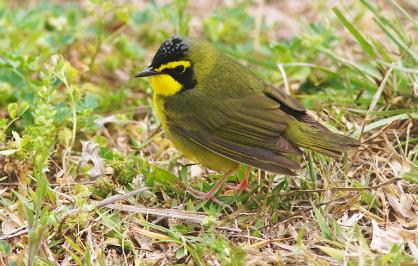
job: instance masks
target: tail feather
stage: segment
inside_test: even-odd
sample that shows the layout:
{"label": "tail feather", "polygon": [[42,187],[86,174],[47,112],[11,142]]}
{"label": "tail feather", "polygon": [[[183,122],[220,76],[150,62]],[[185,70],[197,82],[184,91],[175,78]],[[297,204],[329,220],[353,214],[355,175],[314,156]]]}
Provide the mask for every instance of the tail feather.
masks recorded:
{"label": "tail feather", "polygon": [[316,125],[314,127],[311,123],[307,124],[293,118],[288,121],[288,126],[285,132],[285,137],[291,142],[301,147],[310,149],[329,156],[334,157],[340,157],[345,152],[358,146],[359,146],[359,142],[352,138],[342,135],[334,133],[327,129],[315,121]]}

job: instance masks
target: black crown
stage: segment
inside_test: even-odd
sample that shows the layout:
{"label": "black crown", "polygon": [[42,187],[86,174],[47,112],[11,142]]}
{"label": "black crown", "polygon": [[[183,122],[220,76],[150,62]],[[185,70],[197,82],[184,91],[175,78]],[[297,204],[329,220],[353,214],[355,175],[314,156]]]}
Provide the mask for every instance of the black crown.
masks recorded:
{"label": "black crown", "polygon": [[161,65],[170,62],[174,61],[178,61],[184,58],[187,54],[188,48],[189,50],[189,45],[187,41],[179,37],[172,37],[164,41],[161,45],[154,57],[151,64],[152,67],[157,68]]}

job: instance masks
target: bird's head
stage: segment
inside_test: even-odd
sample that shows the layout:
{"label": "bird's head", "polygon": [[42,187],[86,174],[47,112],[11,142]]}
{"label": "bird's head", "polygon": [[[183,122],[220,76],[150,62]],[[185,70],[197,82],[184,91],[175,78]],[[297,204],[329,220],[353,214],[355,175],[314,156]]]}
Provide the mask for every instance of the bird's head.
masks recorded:
{"label": "bird's head", "polygon": [[173,37],[163,42],[154,57],[149,67],[135,75],[135,77],[151,77],[151,85],[155,93],[162,96],[169,96],[189,90],[193,89],[198,81],[199,77],[196,73],[196,68],[202,59],[199,54],[205,52],[199,50],[199,45],[200,41],[177,37]]}

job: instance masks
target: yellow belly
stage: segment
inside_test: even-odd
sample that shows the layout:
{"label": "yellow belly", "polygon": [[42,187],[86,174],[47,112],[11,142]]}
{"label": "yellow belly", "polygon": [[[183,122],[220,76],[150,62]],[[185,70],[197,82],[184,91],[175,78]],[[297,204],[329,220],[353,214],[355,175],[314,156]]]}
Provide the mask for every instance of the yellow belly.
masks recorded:
{"label": "yellow belly", "polygon": [[167,119],[164,108],[163,99],[159,96],[154,94],[153,102],[155,110],[160,119],[163,128],[166,134],[173,144],[176,149],[178,150],[189,159],[197,162],[213,170],[222,172],[225,171],[232,170],[238,167],[238,163],[227,158],[219,155],[207,149],[196,143],[191,141],[187,138],[180,135],[174,133],[170,131],[167,125]]}

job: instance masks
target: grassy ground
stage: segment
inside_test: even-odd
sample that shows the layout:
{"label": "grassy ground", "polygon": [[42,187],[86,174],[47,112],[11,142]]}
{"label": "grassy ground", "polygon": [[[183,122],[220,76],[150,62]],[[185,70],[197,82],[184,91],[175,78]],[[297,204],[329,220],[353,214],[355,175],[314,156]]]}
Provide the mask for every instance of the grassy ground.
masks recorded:
{"label": "grassy ground", "polygon": [[[125,264],[148,265],[182,264],[197,265],[274,265],[278,264],[347,265],[411,265],[418,260],[417,196],[418,116],[417,112],[418,82],[418,5],[413,0],[359,1],[239,1],[189,1],[116,1],[92,0],[75,2],[61,1],[54,4],[49,1],[0,1],[0,263],[8,265],[113,265]],[[296,177],[278,176],[259,171],[252,172],[251,193],[227,194],[225,189],[217,196],[229,209],[209,201],[196,200],[185,191],[190,186],[203,191],[209,190],[219,175],[191,163],[177,153],[161,131],[151,105],[151,91],[148,81],[132,79],[133,74],[147,65],[161,42],[173,34],[204,37],[275,85],[287,89],[310,109],[312,114],[328,127],[360,139],[363,145],[339,161],[313,153],[304,154],[305,168]],[[243,177],[244,168],[229,178],[232,184]]]}

